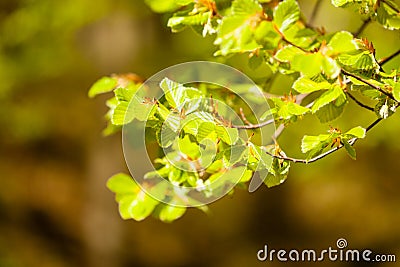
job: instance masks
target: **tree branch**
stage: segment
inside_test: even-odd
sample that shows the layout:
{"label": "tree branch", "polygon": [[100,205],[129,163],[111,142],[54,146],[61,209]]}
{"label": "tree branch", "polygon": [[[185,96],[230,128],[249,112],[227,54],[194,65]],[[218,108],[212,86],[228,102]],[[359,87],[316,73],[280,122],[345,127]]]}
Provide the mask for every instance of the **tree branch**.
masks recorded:
{"label": "tree branch", "polygon": [[358,105],[363,108],[371,111],[374,112],[375,110],[374,108],[369,106],[362,103],[351,94],[348,92],[345,93]]}
{"label": "tree branch", "polygon": [[397,56],[400,55],[400,49],[391,55],[387,57],[380,60],[378,61],[380,62],[378,62],[381,67],[388,62]]}
{"label": "tree branch", "polygon": [[315,19],[317,15],[322,2],[322,0],[317,0],[317,1],[314,7],[311,15],[309,20],[309,24],[311,25],[313,24]]}
{"label": "tree branch", "polygon": [[248,130],[261,128],[266,126],[275,122],[275,120],[273,119],[271,119],[264,122],[258,124],[242,125],[231,125],[232,128],[240,129],[244,129]]}
{"label": "tree branch", "polygon": [[[307,164],[312,163],[324,158],[329,155],[339,150],[345,146],[342,145],[338,147],[336,147],[313,158],[307,160],[305,159],[301,159],[289,157],[284,157],[279,155],[275,155],[268,152],[265,152],[269,155],[275,158],[283,160],[290,161],[294,163],[298,163]],[[383,120],[384,119],[380,118],[371,123],[366,129],[366,132],[370,131],[370,130]],[[349,144],[352,146],[356,143],[358,139],[354,138],[349,141]]]}
{"label": "tree branch", "polygon": [[364,20],[360,27],[358,28],[356,32],[354,32],[354,37],[359,37],[359,36],[365,29],[370,23],[371,22],[371,18],[367,18],[369,19]]}
{"label": "tree branch", "polygon": [[393,95],[388,92],[387,92],[380,87],[371,83],[363,78],[356,75],[348,72],[343,69],[342,68],[342,73],[348,76],[352,77],[377,90],[388,97],[396,102],[398,102],[393,96]]}

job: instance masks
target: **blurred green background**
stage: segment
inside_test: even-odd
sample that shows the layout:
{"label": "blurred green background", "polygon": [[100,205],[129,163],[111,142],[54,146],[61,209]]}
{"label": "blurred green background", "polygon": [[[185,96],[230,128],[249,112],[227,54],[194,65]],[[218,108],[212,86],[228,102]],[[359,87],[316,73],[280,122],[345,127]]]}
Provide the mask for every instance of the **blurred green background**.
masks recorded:
{"label": "blurred green background", "polygon": [[[123,221],[119,216],[113,194],[107,190],[105,184],[108,177],[120,171],[126,171],[119,134],[104,139],[100,134],[105,125],[105,95],[92,100],[87,98],[87,90],[97,78],[113,73],[134,72],[143,77],[148,77],[167,66],[191,60],[209,60],[215,49],[210,38],[203,39],[190,30],[173,35],[165,25],[167,17],[152,13],[142,1],[132,0],[0,0],[0,9],[0,267],[64,267],[81,266],[96,267],[161,266],[297,266],[301,263],[257,262],[256,254],[266,243],[271,248],[325,249],[330,246],[335,247],[337,238],[346,238],[350,248],[370,249],[377,253],[396,254],[400,259],[400,184],[399,143],[400,122],[398,113],[369,133],[368,139],[358,142],[358,161],[353,161],[342,151],[310,166],[294,166],[288,180],[281,186],[270,189],[264,187],[251,194],[242,190],[211,205],[212,215],[206,215],[194,209],[173,224],[165,224],[150,218],[143,222]],[[328,32],[344,29],[355,31],[361,23],[361,18],[353,12],[333,8],[328,1],[323,1],[314,25],[324,25]],[[383,29],[373,22],[363,33],[374,43],[378,58],[389,55],[400,47],[400,34]],[[297,127],[290,127],[282,137],[282,146],[296,155],[302,133],[317,134],[328,129],[328,125],[319,126],[315,118],[307,118]],[[343,119],[331,123],[344,129],[361,124],[365,127],[376,116],[350,104]],[[227,60],[230,65],[239,66],[253,78],[262,78],[271,74],[260,71],[253,72],[245,67],[246,57],[237,56]],[[269,89],[276,93],[291,82],[279,76]],[[299,1],[306,16],[310,16],[316,1]],[[324,262],[322,266],[364,266],[360,263]],[[400,60],[396,59],[384,67],[388,70],[399,67]],[[387,262],[384,266],[396,266]],[[381,266],[377,263],[368,266]]]}

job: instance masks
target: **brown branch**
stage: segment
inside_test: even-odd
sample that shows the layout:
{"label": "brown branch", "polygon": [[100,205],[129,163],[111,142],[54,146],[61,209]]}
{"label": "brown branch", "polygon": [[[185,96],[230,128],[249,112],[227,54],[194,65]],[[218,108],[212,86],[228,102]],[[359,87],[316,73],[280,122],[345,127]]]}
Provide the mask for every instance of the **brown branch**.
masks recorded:
{"label": "brown branch", "polygon": [[351,94],[348,92],[345,93],[358,105],[363,108],[371,111],[374,112],[375,110],[374,108],[369,106],[362,103]]}
{"label": "brown branch", "polygon": [[343,69],[342,68],[342,73],[348,76],[352,77],[377,90],[388,97],[396,102],[398,102],[394,97],[393,95],[388,92],[387,92],[380,87],[371,83],[363,78],[356,75],[348,72]]}
{"label": "brown branch", "polygon": [[[312,163],[324,158],[329,155],[339,150],[345,146],[342,145],[334,148],[313,158],[307,160],[305,159],[301,159],[289,157],[284,157],[279,155],[275,155],[268,152],[265,152],[269,155],[275,158],[283,160],[290,161],[294,163],[298,163],[307,164]],[[384,119],[380,118],[371,123],[366,129],[366,132],[370,131],[373,128],[380,122]],[[354,138],[349,141],[349,144],[352,146],[357,142],[358,138]]]}
{"label": "brown branch", "polygon": [[316,4],[315,4],[311,15],[309,20],[309,24],[311,25],[313,24],[316,17],[320,8],[322,1],[323,0],[317,0]]}
{"label": "brown branch", "polygon": [[359,37],[359,36],[371,22],[371,18],[367,18],[369,19],[364,20],[360,27],[358,28],[356,32],[354,32],[354,37]]}
{"label": "brown branch", "polygon": [[258,129],[266,126],[275,122],[275,120],[273,119],[257,124],[245,125],[231,125],[232,128],[241,129],[251,130],[252,129]]}
{"label": "brown branch", "polygon": [[397,56],[400,55],[400,49],[391,55],[380,60],[378,61],[380,62],[378,62],[381,67],[388,62]]}

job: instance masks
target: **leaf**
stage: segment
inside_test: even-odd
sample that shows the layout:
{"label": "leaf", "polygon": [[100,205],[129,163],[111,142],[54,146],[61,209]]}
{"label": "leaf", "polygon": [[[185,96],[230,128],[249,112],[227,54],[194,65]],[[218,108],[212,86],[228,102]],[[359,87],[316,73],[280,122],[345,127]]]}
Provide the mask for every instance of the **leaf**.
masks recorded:
{"label": "leaf", "polygon": [[325,80],[320,82],[315,81],[308,77],[303,76],[299,78],[298,78],[293,85],[293,87],[297,92],[302,93],[309,93],[321,90],[324,90],[332,88],[332,86],[329,82]]}
{"label": "leaf", "polygon": [[328,56],[324,56],[321,63],[323,73],[325,73],[329,78],[333,79],[337,77],[340,73],[341,69],[335,60]]}
{"label": "leaf", "polygon": [[302,140],[302,142],[301,149],[303,153],[306,153],[313,150],[318,149],[322,150],[323,149],[326,142],[331,139],[331,136],[328,134],[323,134],[321,135],[315,136],[311,136],[305,135]]}
{"label": "leaf", "polygon": [[177,150],[184,154],[189,158],[193,159],[197,159],[200,155],[200,151],[199,146],[195,143],[191,141],[188,135],[186,135],[182,138],[179,138],[178,141],[178,148]]}
{"label": "leaf", "polygon": [[342,31],[337,33],[331,38],[327,46],[331,48],[333,53],[337,54],[351,52],[355,50],[357,50],[357,44],[354,42],[352,34],[346,31]]}
{"label": "leaf", "polygon": [[234,145],[236,146],[231,146],[223,151],[224,163],[228,167],[233,165],[241,161],[242,161],[247,154],[248,152],[248,148],[244,145]]}
{"label": "leaf", "polygon": [[262,11],[262,7],[260,5],[257,0],[234,0],[232,4],[232,12],[234,15],[241,16],[253,15],[254,14]]}
{"label": "leaf", "polygon": [[212,140],[216,140],[217,139],[217,135],[215,129],[215,124],[212,122],[204,122],[200,124],[196,138],[198,142],[200,142],[205,139],[208,138]]}
{"label": "leaf", "polygon": [[381,4],[378,8],[376,13],[377,19],[377,21],[381,24],[386,28],[392,30],[396,29],[400,29],[400,14],[393,10],[392,8],[393,7],[394,7],[398,10],[400,10],[399,6],[393,1],[387,0],[390,4],[392,7],[391,6],[390,8],[386,1],[386,3],[381,3]]}
{"label": "leaf", "polygon": [[186,211],[186,207],[181,207],[175,206],[168,204],[161,203],[156,209],[154,213],[155,216],[158,217],[161,221],[170,223],[178,219],[183,216],[183,215]]}
{"label": "leaf", "polygon": [[347,103],[347,101],[344,97],[344,101],[342,104],[338,105],[339,99],[343,97],[344,96],[340,96],[335,102],[337,103],[332,102],[322,107],[315,113],[321,123],[327,123],[332,121],[336,119],[341,116]]}
{"label": "leaf", "polygon": [[117,125],[124,125],[129,123],[134,119],[135,115],[134,110],[132,105],[129,105],[129,102],[123,101],[118,103],[112,114],[111,120],[112,124]]}
{"label": "leaf", "polygon": [[222,141],[229,145],[231,145],[235,144],[239,137],[239,134],[238,129],[234,128],[230,128],[223,126],[217,126],[216,128],[216,132],[219,138],[221,138]]}
{"label": "leaf", "polygon": [[183,86],[183,85],[173,81],[167,78],[165,78],[161,81],[160,86],[163,91],[164,91],[165,97],[171,107],[175,108],[180,111],[181,111],[185,102],[189,101],[193,99],[197,99],[201,98],[201,92],[195,88],[191,88]]}
{"label": "leaf", "polygon": [[332,4],[336,7],[341,7],[346,5],[347,4],[354,2],[354,0],[331,0]]}
{"label": "leaf", "polygon": [[300,72],[304,74],[304,76],[312,77],[315,76],[321,72],[322,60],[323,62],[324,58],[320,53],[314,53],[312,54],[296,55],[291,63],[291,66],[293,70]]}
{"label": "leaf", "polygon": [[312,113],[314,113],[318,111],[321,108],[335,100],[339,98],[340,97],[345,97],[345,95],[342,88],[338,85],[334,85],[334,86],[323,94],[318,98],[316,100],[313,106],[312,107]]}
{"label": "leaf", "polygon": [[266,153],[266,151],[261,147],[249,142],[248,144],[249,150],[249,163],[255,163],[254,166],[255,166],[254,170],[268,170],[270,167],[272,163],[272,156]]}
{"label": "leaf", "polygon": [[133,178],[125,174],[121,173],[115,175],[108,179],[107,183],[107,187],[113,192],[119,194],[134,194],[138,193],[140,189],[136,183],[133,179]]}
{"label": "leaf", "polygon": [[248,64],[251,69],[254,70],[258,69],[264,62],[264,58],[261,56],[254,55],[250,57],[249,62]]}
{"label": "leaf", "polygon": [[400,82],[398,82],[394,85],[393,90],[393,94],[394,98],[398,101],[400,101]]}
{"label": "leaf", "polygon": [[296,55],[304,55],[305,53],[305,52],[298,48],[290,45],[286,45],[288,46],[285,46],[276,53],[275,56],[276,59],[282,62],[291,62]]}
{"label": "leaf", "polygon": [[290,167],[290,162],[281,160],[276,158],[274,158],[270,170],[269,168],[269,173],[264,181],[268,188],[270,188],[281,184],[286,180],[289,173]]}
{"label": "leaf", "polygon": [[232,13],[229,15],[224,17],[218,29],[218,35],[214,43],[215,44],[220,46],[220,50],[215,53],[215,55],[226,55],[232,53],[237,53],[253,51],[262,46],[255,41],[254,35],[261,20],[263,10],[261,5],[255,0],[235,0],[232,4]]}
{"label": "leaf", "polygon": [[353,146],[352,146],[346,141],[343,142],[343,143],[346,150],[348,154],[351,158],[355,160],[356,158],[356,151]]}
{"label": "leaf", "polygon": [[380,68],[374,57],[369,51],[356,51],[354,52],[341,54],[338,58],[339,62],[343,65],[350,66],[355,69],[368,70]]}
{"label": "leaf", "polygon": [[175,10],[180,6],[178,5],[177,5],[175,0],[145,0],[145,2],[154,12],[159,13],[163,13],[170,12]]}
{"label": "leaf", "polygon": [[207,12],[193,15],[181,16],[175,16],[171,17],[168,21],[167,26],[170,27],[173,32],[178,32],[182,30],[187,26],[204,25],[206,24],[209,19],[212,15],[211,11]]}
{"label": "leaf", "polygon": [[92,86],[89,90],[88,95],[91,99],[92,98],[99,94],[106,93],[111,91],[117,86],[117,82],[115,79],[108,77],[102,77],[92,85]]}
{"label": "leaf", "polygon": [[351,137],[352,138],[365,138],[366,134],[366,129],[360,126],[353,128],[344,134]]}
{"label": "leaf", "polygon": [[283,32],[299,20],[300,16],[300,9],[296,1],[294,0],[285,0],[281,2],[280,2],[278,6],[275,8],[273,15],[274,21],[280,30],[282,32]]}
{"label": "leaf", "polygon": [[120,214],[123,219],[128,219],[132,218],[138,221],[142,220],[149,216],[153,211],[155,207],[159,202],[150,196],[140,188],[132,178],[127,175],[123,174],[117,174],[110,178],[107,183],[107,187],[116,194],[116,200],[118,201]]}

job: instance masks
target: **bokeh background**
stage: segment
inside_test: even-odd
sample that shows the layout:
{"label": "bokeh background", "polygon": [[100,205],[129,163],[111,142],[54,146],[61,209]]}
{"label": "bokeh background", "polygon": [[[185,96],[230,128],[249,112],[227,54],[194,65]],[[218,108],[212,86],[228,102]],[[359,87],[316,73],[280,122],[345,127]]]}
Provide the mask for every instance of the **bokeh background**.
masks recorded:
{"label": "bokeh background", "polygon": [[[0,263],[0,267],[73,267],[78,266],[101,267],[160,266],[296,266],[301,264],[257,261],[256,254],[266,243],[271,248],[325,249],[330,246],[335,247],[337,238],[346,238],[350,248],[370,249],[377,253],[394,254],[400,259],[400,184],[399,141],[400,125],[399,114],[395,115],[371,131],[367,139],[357,143],[358,161],[353,161],[342,151],[309,166],[293,166],[289,179],[281,186],[269,189],[264,187],[252,194],[242,190],[211,205],[212,215],[207,215],[194,209],[173,224],[165,224],[151,218],[141,222],[123,221],[119,216],[113,194],[107,190],[105,184],[108,177],[120,171],[127,171],[123,158],[120,134],[103,138],[101,132],[105,125],[104,115],[106,95],[88,100],[87,92],[92,83],[101,76],[116,73],[134,72],[143,77],[148,77],[167,66],[191,60],[209,60],[215,49],[212,44],[212,38],[202,38],[190,30],[172,35],[166,25],[167,16],[153,14],[141,0],[0,0]],[[322,2],[314,24],[324,26],[328,32],[344,29],[354,31],[362,24],[361,17],[349,11],[333,8],[327,0]],[[389,55],[400,47],[400,32],[391,32],[372,22],[363,32],[375,45],[378,58]],[[319,126],[316,118],[307,118],[297,127],[290,127],[282,137],[282,146],[297,155],[301,133],[317,134],[328,129],[329,125]],[[376,116],[351,104],[342,119],[331,124],[344,129],[359,125],[367,126]],[[246,56],[236,56],[228,59],[227,64],[238,66],[256,80],[271,75],[267,70],[252,71],[245,67]],[[276,92],[290,85],[291,81],[279,76],[269,87],[270,92]],[[310,16],[316,1],[300,0],[306,18]],[[364,266],[356,263],[323,262],[321,266]],[[396,59],[385,66],[386,70],[399,69],[400,60]],[[397,266],[392,263],[381,264],[375,263],[368,266]]]}

